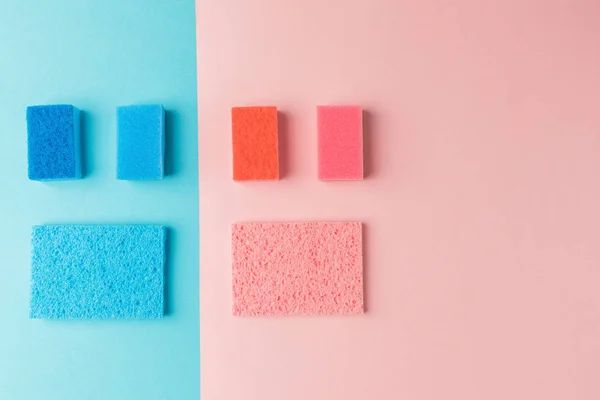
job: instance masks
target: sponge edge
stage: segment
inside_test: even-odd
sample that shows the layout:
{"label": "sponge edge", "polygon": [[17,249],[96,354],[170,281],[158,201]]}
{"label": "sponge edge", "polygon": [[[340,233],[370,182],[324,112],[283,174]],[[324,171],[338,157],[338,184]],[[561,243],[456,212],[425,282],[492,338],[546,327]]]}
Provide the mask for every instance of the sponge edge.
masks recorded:
{"label": "sponge edge", "polygon": [[88,225],[40,225],[32,228],[32,249],[30,318],[102,319],[107,318],[161,318],[164,313],[164,273],[166,230],[163,226],[137,225],[106,226]]}
{"label": "sponge edge", "polygon": [[300,222],[296,223],[237,223],[232,226],[233,315],[241,316],[274,315],[327,315],[340,314],[351,315],[363,313],[362,225],[358,222]]}
{"label": "sponge edge", "polygon": [[363,170],[363,140],[362,109],[358,106],[317,106],[318,139],[318,175],[320,180],[362,180],[364,175]]}
{"label": "sponge edge", "polygon": [[41,105],[27,107],[28,178],[32,180],[44,181],[82,179],[82,173],[80,119],[80,110],[72,105]]}
{"label": "sponge edge", "polygon": [[152,180],[163,179],[164,175],[165,140],[165,108],[161,105],[137,105],[117,107],[117,121],[118,141],[117,180]]}

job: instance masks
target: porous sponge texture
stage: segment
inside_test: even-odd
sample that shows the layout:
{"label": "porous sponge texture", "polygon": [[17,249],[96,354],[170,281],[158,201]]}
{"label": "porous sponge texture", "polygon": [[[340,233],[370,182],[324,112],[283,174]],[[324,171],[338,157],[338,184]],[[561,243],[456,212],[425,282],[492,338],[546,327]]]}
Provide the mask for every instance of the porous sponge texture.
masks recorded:
{"label": "porous sponge texture", "polygon": [[26,111],[27,129],[28,163],[28,177],[32,180],[44,181],[80,179],[82,176],[80,134],[80,111],[72,105],[41,105],[39,106],[29,106]]}
{"label": "porous sponge texture", "polygon": [[42,225],[33,227],[32,240],[30,318],[106,319],[111,318],[161,318],[164,313],[164,274],[166,229],[161,226],[135,225],[108,226],[64,225]]}
{"label": "porous sponge texture", "polygon": [[233,313],[238,316],[277,315],[310,315],[363,314],[363,272],[362,249],[362,227],[360,222],[299,222],[295,223],[237,223],[232,226]]}
{"label": "porous sponge texture", "polygon": [[161,105],[133,105],[117,107],[117,128],[118,142],[117,179],[124,180],[149,180],[162,179],[164,175],[165,137],[165,108]]}
{"label": "porous sponge texture", "polygon": [[237,181],[254,180],[279,180],[278,136],[277,107],[233,107],[232,112],[233,172],[233,179]]}
{"label": "porous sponge texture", "polygon": [[320,180],[363,180],[363,137],[362,108],[358,106],[317,106],[318,141],[318,176]]}

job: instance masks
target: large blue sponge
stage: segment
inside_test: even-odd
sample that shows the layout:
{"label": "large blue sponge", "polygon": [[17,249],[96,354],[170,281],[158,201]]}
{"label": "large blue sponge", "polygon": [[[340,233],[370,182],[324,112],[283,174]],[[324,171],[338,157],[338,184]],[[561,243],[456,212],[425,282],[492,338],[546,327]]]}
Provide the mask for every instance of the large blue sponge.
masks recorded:
{"label": "large blue sponge", "polygon": [[117,178],[121,180],[145,180],[162,179],[164,175],[165,129],[165,111],[162,105],[137,105],[117,107],[118,150]]}
{"label": "large blue sponge", "polygon": [[44,105],[27,107],[28,160],[28,179],[45,181],[52,180],[59,180],[78,179],[82,177],[80,138],[80,111],[72,105]]}
{"label": "large blue sponge", "polygon": [[134,225],[113,226],[57,225],[33,226],[32,241],[32,265],[30,311],[30,318],[161,318],[164,313],[164,273],[166,229],[160,226]]}

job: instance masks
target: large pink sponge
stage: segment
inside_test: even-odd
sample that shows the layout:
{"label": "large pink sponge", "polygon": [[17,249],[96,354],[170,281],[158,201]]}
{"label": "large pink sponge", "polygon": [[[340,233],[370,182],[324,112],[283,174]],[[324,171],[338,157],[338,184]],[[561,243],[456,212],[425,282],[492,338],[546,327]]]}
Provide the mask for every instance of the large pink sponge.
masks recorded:
{"label": "large pink sponge", "polygon": [[318,176],[320,180],[363,180],[363,142],[362,109],[358,106],[317,106],[318,141]]}
{"label": "large pink sponge", "polygon": [[235,223],[232,228],[233,294],[233,315],[308,315],[363,314],[362,226],[360,222],[304,222],[300,223]]}

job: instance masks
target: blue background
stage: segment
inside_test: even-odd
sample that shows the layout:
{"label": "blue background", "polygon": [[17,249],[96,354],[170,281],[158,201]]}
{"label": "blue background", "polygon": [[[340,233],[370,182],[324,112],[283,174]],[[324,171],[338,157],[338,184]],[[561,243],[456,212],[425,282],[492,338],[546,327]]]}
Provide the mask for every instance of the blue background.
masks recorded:
{"label": "blue background", "polygon": [[[0,376],[0,400],[168,399],[185,400],[199,398],[198,222],[196,74],[195,63],[195,20],[193,0],[57,0],[51,1],[3,0],[0,6]],[[88,321],[28,320],[30,237],[31,225],[44,223],[140,223],[163,224],[172,228],[167,269],[167,314],[166,319],[150,321],[120,320]],[[25,110],[27,105],[69,103],[82,109],[85,180],[49,183],[34,182],[27,179]],[[137,103],[163,103],[167,111],[167,139],[166,172],[170,174],[163,181],[133,182],[116,180],[116,106]]]}

